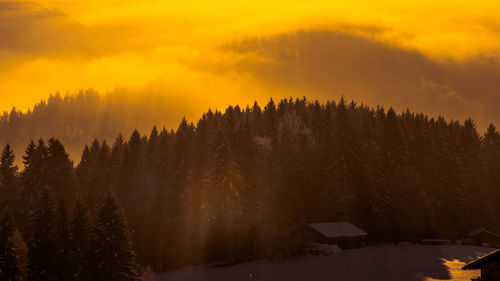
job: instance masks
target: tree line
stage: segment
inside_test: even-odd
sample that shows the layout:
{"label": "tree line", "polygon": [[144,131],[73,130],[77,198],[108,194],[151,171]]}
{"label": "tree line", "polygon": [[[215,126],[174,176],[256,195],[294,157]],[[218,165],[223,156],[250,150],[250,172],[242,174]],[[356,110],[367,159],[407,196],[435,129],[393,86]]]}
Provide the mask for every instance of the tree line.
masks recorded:
{"label": "tree line", "polygon": [[[342,99],[325,103],[289,98],[276,103],[271,99],[263,109],[256,103],[250,107],[229,106],[224,112],[208,110],[195,125],[184,119],[175,130],[153,128],[147,137],[136,130],[126,139],[120,135],[111,144],[97,139],[83,150],[80,162],[74,167],[61,142],[56,139],[29,143],[23,157],[24,169],[20,172],[14,164],[14,155],[9,145],[5,147],[0,163],[1,208],[8,207],[13,215],[4,215],[0,244],[0,272],[24,272],[28,280],[71,280],[75,276],[97,280],[134,280],[145,266],[160,271],[197,263],[231,263],[260,258],[280,258],[302,253],[302,229],[307,222],[349,221],[367,231],[369,240],[381,242],[418,241],[423,238],[462,239],[474,228],[484,227],[499,231],[500,135],[492,124],[483,136],[479,134],[473,121],[469,119],[462,123],[405,111],[398,115],[393,109],[375,108]],[[13,265],[12,261],[18,256],[23,243],[26,250],[25,267]],[[73,210],[69,216],[66,208]]]}
{"label": "tree line", "polygon": [[[78,159],[83,147],[94,139],[113,139],[121,132],[126,132],[134,127],[140,130],[150,130],[153,124],[168,124],[173,121],[177,123],[181,114],[176,106],[176,101],[170,99],[166,96],[145,90],[138,93],[124,89],[118,89],[104,95],[90,89],[73,94],[63,95],[56,93],[43,100],[24,112],[14,107],[9,111],[5,111],[0,114],[0,144],[10,143],[16,154],[22,155],[27,144],[32,140],[36,140],[41,137],[48,139],[53,137],[58,139],[65,144],[66,149],[72,159]],[[193,110],[190,106],[185,106],[189,111]]]}

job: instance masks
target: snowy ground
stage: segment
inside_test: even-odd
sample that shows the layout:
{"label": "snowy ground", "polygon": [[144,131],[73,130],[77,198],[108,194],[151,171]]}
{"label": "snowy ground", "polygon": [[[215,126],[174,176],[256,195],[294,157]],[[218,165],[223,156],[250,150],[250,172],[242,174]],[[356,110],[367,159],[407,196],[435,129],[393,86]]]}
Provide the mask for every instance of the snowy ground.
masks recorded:
{"label": "snowy ground", "polygon": [[278,262],[259,261],[224,267],[215,267],[211,268],[199,266],[187,267],[156,275],[158,281],[245,281],[249,280],[268,281],[275,280],[298,281],[308,280],[323,281],[342,281],[346,280],[366,281],[370,280],[397,281],[413,280],[418,281],[445,280],[470,281],[471,276],[477,276],[479,272],[471,271],[462,271],[461,267],[466,263],[478,257],[490,252],[495,249],[470,246],[455,245],[445,246],[411,245],[384,245],[380,246],[371,246],[359,249],[346,250],[339,254],[328,256],[306,256]]}

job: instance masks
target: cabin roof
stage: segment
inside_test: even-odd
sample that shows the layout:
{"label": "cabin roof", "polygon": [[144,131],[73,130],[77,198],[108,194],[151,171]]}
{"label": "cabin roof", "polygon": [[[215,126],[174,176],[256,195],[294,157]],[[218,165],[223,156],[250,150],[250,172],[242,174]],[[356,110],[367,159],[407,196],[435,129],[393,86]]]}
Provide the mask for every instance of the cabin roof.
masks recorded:
{"label": "cabin roof", "polygon": [[500,238],[497,234],[488,230],[484,228],[478,228],[480,229],[476,229],[470,232],[468,236],[470,237],[475,236],[482,233],[485,233],[492,236],[497,237],[495,238]]}
{"label": "cabin roof", "polygon": [[462,268],[462,269],[466,270],[475,269],[481,269],[483,265],[484,265],[490,262],[496,261],[500,261],[500,250],[496,250],[469,263]]}
{"label": "cabin roof", "polygon": [[356,237],[363,236],[367,235],[367,233],[354,225],[348,222],[326,222],[324,223],[312,223],[306,224],[311,228],[324,236],[329,238],[344,237]]}

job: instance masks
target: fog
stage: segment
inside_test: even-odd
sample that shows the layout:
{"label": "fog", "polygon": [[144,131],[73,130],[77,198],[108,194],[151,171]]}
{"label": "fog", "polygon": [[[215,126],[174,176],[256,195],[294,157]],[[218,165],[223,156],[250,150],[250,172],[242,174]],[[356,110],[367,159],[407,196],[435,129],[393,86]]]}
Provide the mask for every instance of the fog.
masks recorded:
{"label": "fog", "polygon": [[[118,89],[106,94],[101,94],[91,89],[63,96],[58,93],[42,101],[26,112],[19,111],[14,108],[9,112],[4,112],[0,122],[0,143],[9,143],[14,147],[18,164],[20,164],[25,149],[30,140],[47,139],[54,137],[63,141],[72,159],[76,159],[76,165],[85,145],[90,143],[95,139],[112,143],[119,134],[124,134],[124,138],[129,138],[128,134],[135,129],[147,136],[156,123],[159,131],[165,126],[169,129],[176,128],[183,117],[184,112],[194,112],[205,107],[200,104],[186,102],[183,97],[172,95],[167,98],[153,88],[143,89]],[[141,95],[136,94],[139,90]]]}
{"label": "fog", "polygon": [[434,59],[418,51],[400,48],[347,33],[318,30],[309,30],[284,34],[273,37],[251,39],[224,44],[220,48],[221,52],[232,55],[223,61],[205,61],[202,67],[216,73],[230,72],[235,69],[241,73],[250,73],[268,85],[277,88],[285,89],[297,96],[303,95],[322,100],[343,95],[371,105],[390,105],[401,111],[408,107],[416,111],[462,120],[472,116],[483,129],[489,122],[499,123],[500,119],[496,110],[500,104],[500,65],[498,57],[476,56],[462,60],[448,59]]}

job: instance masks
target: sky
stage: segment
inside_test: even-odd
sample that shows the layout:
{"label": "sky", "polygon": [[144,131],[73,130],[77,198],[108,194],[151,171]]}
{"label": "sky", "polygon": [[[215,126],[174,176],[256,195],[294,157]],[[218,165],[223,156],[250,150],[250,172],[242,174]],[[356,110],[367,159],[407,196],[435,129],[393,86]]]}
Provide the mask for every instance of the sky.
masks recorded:
{"label": "sky", "polygon": [[290,96],[324,100],[342,97],[374,105],[380,104],[402,110],[408,107],[413,110],[460,120],[471,117],[483,128],[490,122],[500,123],[500,64],[497,57],[500,53],[500,1],[387,1],[299,1],[295,0],[277,1],[112,0],[48,0],[28,1],[0,0],[0,110],[7,110],[14,106],[24,110],[54,92],[75,93],[81,89],[93,88],[102,94],[111,93],[118,88],[127,88],[134,95],[154,94],[171,101],[168,106],[183,108],[187,117],[196,118],[209,107],[224,108],[229,104],[245,104]]}

